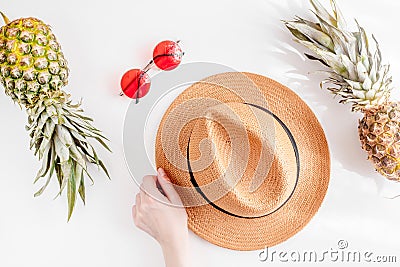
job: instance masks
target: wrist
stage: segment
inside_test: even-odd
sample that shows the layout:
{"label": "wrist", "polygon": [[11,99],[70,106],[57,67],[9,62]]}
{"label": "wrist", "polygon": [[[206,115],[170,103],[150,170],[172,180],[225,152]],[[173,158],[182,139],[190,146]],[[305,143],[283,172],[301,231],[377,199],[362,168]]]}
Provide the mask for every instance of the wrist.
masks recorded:
{"label": "wrist", "polygon": [[186,267],[190,266],[189,263],[189,247],[188,236],[185,236],[185,237],[168,241],[161,243],[160,243],[163,253],[166,265],[166,267]]}

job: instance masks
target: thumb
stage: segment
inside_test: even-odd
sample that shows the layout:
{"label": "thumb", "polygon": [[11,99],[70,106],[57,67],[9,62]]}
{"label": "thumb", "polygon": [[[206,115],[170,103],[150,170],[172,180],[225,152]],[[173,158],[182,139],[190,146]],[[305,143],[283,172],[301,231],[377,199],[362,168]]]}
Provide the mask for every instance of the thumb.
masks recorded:
{"label": "thumb", "polygon": [[157,177],[158,181],[164,192],[167,198],[174,204],[178,205],[183,206],[183,205],[179,196],[170,180],[165,171],[161,168],[159,168]]}

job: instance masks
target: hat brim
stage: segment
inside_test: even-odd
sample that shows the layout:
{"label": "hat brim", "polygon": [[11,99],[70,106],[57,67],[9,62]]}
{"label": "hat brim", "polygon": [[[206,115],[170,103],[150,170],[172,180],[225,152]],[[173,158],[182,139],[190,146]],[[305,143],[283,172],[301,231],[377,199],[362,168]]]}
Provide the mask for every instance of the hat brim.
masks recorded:
{"label": "hat brim", "polygon": [[[297,185],[293,193],[283,206],[269,215],[257,218],[238,218],[223,212],[210,205],[205,205],[186,208],[188,216],[188,227],[196,234],[212,243],[222,247],[237,250],[255,250],[276,245],[290,238],[302,229],[311,219],[320,207],[328,188],[330,172],[330,159],[328,146],[323,129],[312,111],[303,100],[287,87],[271,79],[260,75],[249,73],[240,73],[240,75],[246,75],[259,89],[268,103],[269,110],[284,123],[291,133],[298,148],[300,168]],[[161,143],[161,131],[166,115],[171,111],[173,107],[188,99],[196,97],[209,97],[211,92],[206,92],[197,84],[193,84],[179,95],[169,107],[161,120],[157,134],[155,159],[157,167],[163,167],[167,174],[172,174],[170,171],[172,167],[164,155]],[[234,73],[224,73],[213,76],[213,81],[229,79]],[[179,176],[186,176],[185,179],[190,179],[189,173],[180,172]],[[182,178],[171,175],[172,182]]]}

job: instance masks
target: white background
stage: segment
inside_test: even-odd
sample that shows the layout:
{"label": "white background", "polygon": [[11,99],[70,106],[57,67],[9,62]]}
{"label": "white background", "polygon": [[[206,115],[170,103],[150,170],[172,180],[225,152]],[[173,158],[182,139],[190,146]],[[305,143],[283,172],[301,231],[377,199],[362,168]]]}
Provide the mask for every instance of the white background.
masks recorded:
{"label": "white background", "polygon": [[[25,266],[122,266],[163,266],[161,250],[155,241],[133,226],[130,209],[138,189],[125,166],[122,143],[122,126],[129,99],[118,96],[120,77],[127,69],[144,66],[150,58],[154,44],[165,39],[182,39],[186,54],[184,58],[186,62],[206,61],[224,64],[238,70],[258,73],[272,78],[288,86],[302,97],[316,114],[325,130],[331,151],[332,163],[331,180],[325,200],[319,212],[303,230],[291,239],[273,248],[278,251],[311,250],[322,252],[331,248],[336,249],[338,240],[347,240],[350,251],[373,251],[377,255],[395,255],[400,262],[400,198],[391,200],[384,197],[400,193],[400,187],[388,182],[374,172],[371,164],[365,160],[366,155],[360,148],[357,132],[357,121],[361,115],[350,113],[350,106],[341,105],[328,92],[319,89],[319,83],[324,75],[310,72],[321,69],[320,65],[307,61],[290,46],[306,51],[294,43],[280,21],[298,15],[310,17],[308,0],[280,0],[233,1],[223,0],[182,1],[177,0],[109,1],[85,1],[15,0],[2,2],[0,8],[11,19],[27,16],[40,18],[52,26],[68,61],[71,73],[67,89],[77,101],[82,97],[86,113],[95,118],[95,123],[110,138],[113,155],[101,150],[100,154],[106,163],[112,176],[111,181],[95,169],[91,169],[96,185],[87,187],[87,206],[78,203],[71,221],[66,223],[67,209],[65,195],[53,201],[57,192],[57,182],[53,181],[43,196],[34,199],[33,194],[40,186],[31,184],[40,164],[28,149],[29,139],[24,129],[26,115],[4,95],[0,95],[0,122],[1,128],[0,149],[0,267]],[[400,86],[400,61],[398,49],[398,21],[399,1],[382,0],[378,1],[366,0],[349,1],[339,0],[340,6],[352,27],[354,16],[370,33],[374,33],[380,42],[385,61],[390,60],[395,88]],[[268,266],[257,259],[260,251],[240,252],[219,248],[191,234],[192,259],[195,266]]]}

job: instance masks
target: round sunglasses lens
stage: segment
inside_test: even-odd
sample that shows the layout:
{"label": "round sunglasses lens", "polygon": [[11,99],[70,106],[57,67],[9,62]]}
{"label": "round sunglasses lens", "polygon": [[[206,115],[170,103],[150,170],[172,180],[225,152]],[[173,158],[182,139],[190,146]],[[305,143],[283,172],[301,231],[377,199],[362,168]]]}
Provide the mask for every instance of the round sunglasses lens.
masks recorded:
{"label": "round sunglasses lens", "polygon": [[145,96],[148,92],[150,88],[151,83],[150,78],[148,74],[142,70],[138,69],[131,69],[124,74],[121,79],[121,88],[123,93],[128,97],[137,99]]}

